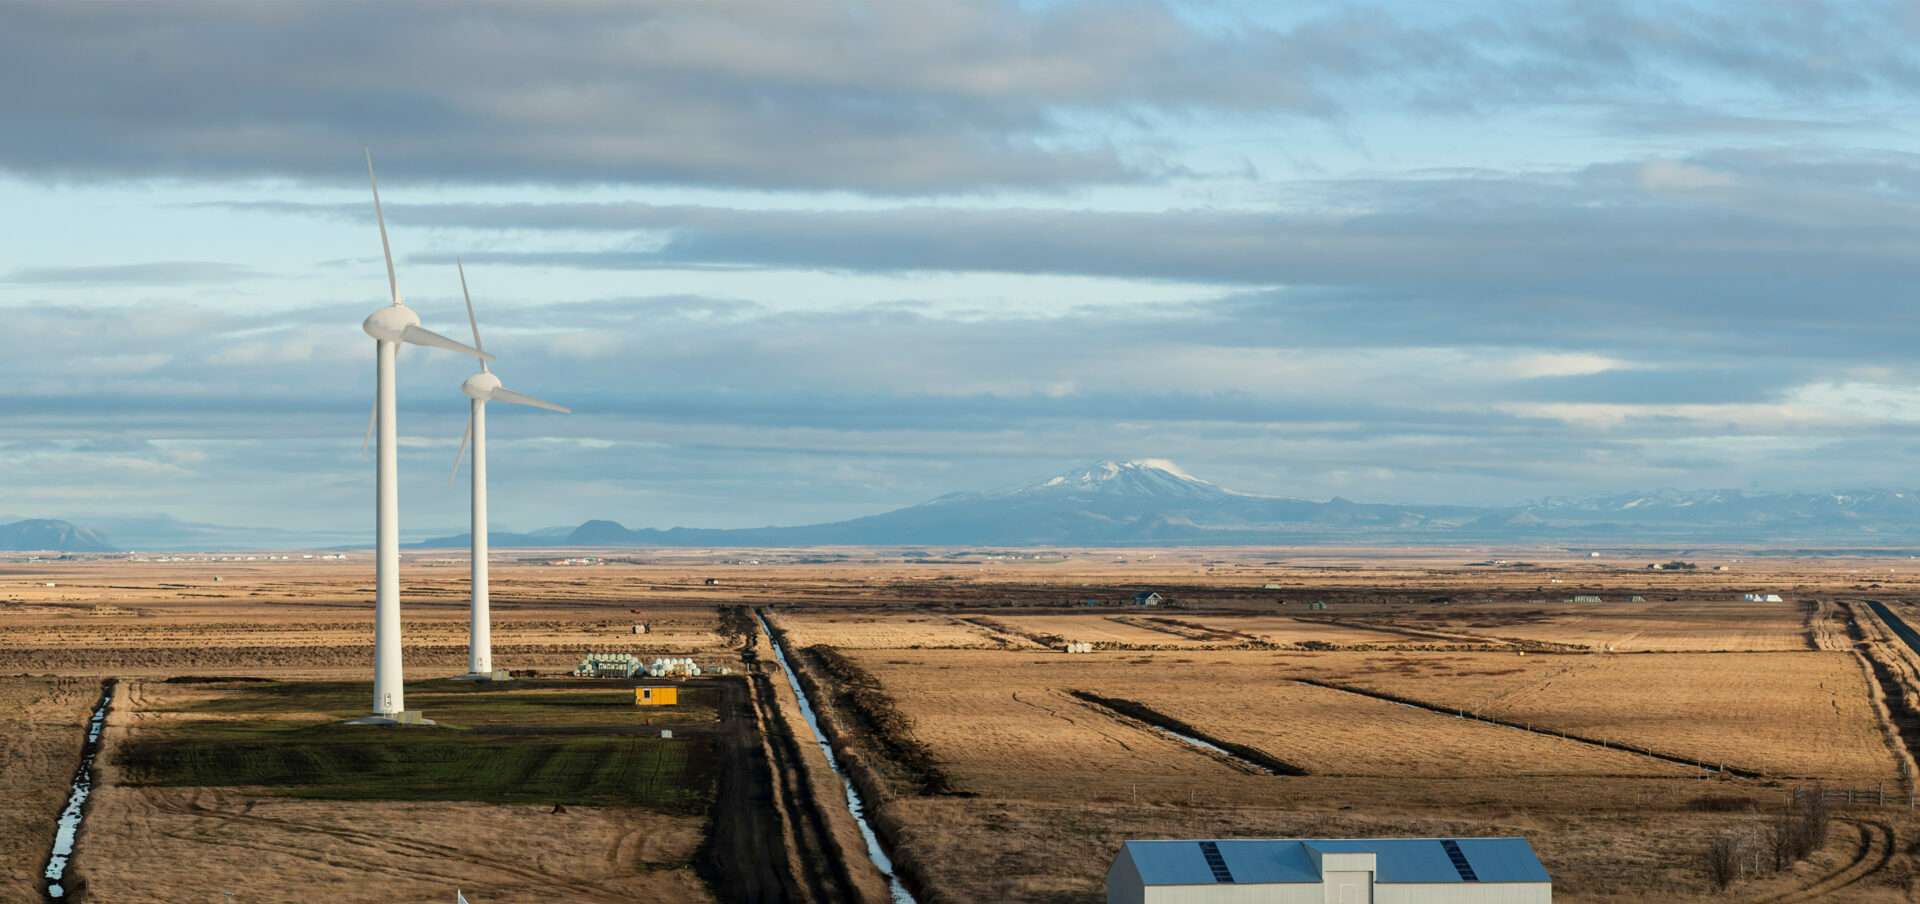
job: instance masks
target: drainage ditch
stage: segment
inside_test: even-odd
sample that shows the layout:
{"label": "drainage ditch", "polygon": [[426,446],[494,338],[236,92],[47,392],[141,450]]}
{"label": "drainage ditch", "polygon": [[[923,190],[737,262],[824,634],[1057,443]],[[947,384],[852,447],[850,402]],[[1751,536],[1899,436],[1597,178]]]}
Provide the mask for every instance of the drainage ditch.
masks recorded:
{"label": "drainage ditch", "polygon": [[1073,689],[1069,694],[1080,700],[1112,711],[1144,723],[1185,743],[1224,755],[1256,770],[1277,776],[1301,776],[1309,774],[1306,769],[1279,759],[1258,749],[1210,736],[1187,724],[1135,701],[1106,697]]}
{"label": "drainage ditch", "polygon": [[896,904],[917,904],[916,900],[897,875],[891,860],[882,848],[877,834],[867,819],[865,803],[822,728],[808,696],[802,687],[778,640],[774,636],[764,619],[756,611],[755,618],[772,647],[775,657],[795,695],[805,720],[828,762],[841,782],[847,797],[847,804],[866,845],[868,856],[886,879],[892,901]]}
{"label": "drainage ditch", "polygon": [[93,781],[93,764],[100,750],[100,740],[113,696],[114,680],[110,679],[103,684],[103,693],[88,723],[80,762],[72,781],[69,799],[57,823],[57,829],[43,877],[48,883],[42,891],[48,901],[67,901],[72,890],[66,876],[73,859],[78,833],[85,814],[85,806],[91,794]]}

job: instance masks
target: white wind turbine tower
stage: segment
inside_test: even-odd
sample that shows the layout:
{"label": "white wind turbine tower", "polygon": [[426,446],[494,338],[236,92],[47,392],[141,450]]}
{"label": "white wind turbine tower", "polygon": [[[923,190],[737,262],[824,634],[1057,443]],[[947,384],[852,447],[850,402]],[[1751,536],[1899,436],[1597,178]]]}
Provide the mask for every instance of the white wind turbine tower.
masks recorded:
{"label": "white wind turbine tower", "polygon": [[[569,413],[571,409],[503,388],[499,379],[490,373],[483,358],[480,372],[464,380],[461,389],[470,399],[470,415],[449,482],[457,476],[460,460],[470,439],[475,450],[471,465],[471,587],[469,673],[461,678],[472,680],[492,680],[494,676],[490,656],[490,616],[488,594],[488,537],[486,455],[486,404],[489,400],[528,405]],[[457,263],[476,348],[483,348],[465,279],[463,265]]]}
{"label": "white wind turbine tower", "polygon": [[394,365],[402,343],[438,347],[489,360],[492,356],[420,327],[418,316],[401,301],[369,151],[368,165],[393,303],[374,312],[363,322],[363,330],[377,340],[376,397],[368,438],[370,442],[377,424],[375,654],[372,716],[354,721],[365,724],[424,723],[418,713],[405,711],[404,701],[398,570],[397,427],[395,417]]}

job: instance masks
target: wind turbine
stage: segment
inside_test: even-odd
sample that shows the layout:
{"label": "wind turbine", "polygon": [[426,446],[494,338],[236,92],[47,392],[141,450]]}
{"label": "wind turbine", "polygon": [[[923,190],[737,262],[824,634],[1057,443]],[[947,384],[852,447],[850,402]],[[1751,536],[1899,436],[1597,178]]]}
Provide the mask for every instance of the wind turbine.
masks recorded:
{"label": "wind turbine", "polygon": [[372,716],[353,721],[364,724],[424,723],[418,713],[405,711],[404,701],[398,571],[397,427],[395,416],[394,368],[400,346],[405,343],[442,348],[488,360],[493,356],[420,327],[420,318],[401,301],[369,151],[366,155],[393,303],[374,312],[362,323],[365,332],[376,339],[376,397],[368,438],[370,442],[377,424],[376,509],[375,654]]}
{"label": "wind turbine", "polygon": [[[490,400],[528,405],[569,413],[571,409],[505,389],[498,378],[490,373],[483,357],[480,372],[464,380],[461,389],[470,399],[470,414],[449,482],[455,478],[467,444],[471,439],[475,454],[471,466],[471,588],[469,674],[460,677],[467,680],[491,680],[493,676],[490,654],[490,615],[488,593],[488,536],[485,426],[486,402]],[[483,348],[464,275],[463,265],[457,260],[462,288],[477,350]]]}

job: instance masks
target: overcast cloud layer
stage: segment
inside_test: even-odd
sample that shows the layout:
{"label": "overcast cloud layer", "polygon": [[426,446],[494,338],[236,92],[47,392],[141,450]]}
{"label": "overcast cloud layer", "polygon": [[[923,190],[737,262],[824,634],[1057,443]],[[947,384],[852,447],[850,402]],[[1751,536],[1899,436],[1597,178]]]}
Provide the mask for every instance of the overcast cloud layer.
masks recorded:
{"label": "overcast cloud layer", "polygon": [[[489,419],[495,525],[523,530],[605,516],[635,526],[755,526],[852,518],[955,490],[997,487],[1091,458],[1171,458],[1201,477],[1244,491],[1379,501],[1487,503],[1666,486],[1813,490],[1916,485],[1920,258],[1920,13],[1898,4],[1336,4],[1279,13],[1267,4],[0,4],[0,201],[21,230],[0,252],[9,367],[0,396],[0,512],[73,518],[163,511],[191,521],[350,532],[365,521],[372,479],[357,455],[371,392],[371,343],[358,328],[387,292],[361,150],[373,149],[406,300],[440,333],[467,336],[453,261],[465,260],[484,336],[506,386],[574,406],[571,417],[516,407]],[[455,356],[413,348],[402,361],[403,490],[409,534],[459,529],[465,492],[445,485],[466,410]]]}

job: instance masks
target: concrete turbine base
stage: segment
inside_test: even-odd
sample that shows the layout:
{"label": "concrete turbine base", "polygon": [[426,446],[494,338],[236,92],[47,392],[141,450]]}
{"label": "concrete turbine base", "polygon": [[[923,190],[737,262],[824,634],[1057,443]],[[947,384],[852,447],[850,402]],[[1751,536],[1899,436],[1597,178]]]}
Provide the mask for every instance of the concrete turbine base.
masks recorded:
{"label": "concrete turbine base", "polygon": [[489,673],[470,673],[453,677],[448,680],[483,682],[509,682],[514,680],[506,669],[496,669]]}
{"label": "concrete turbine base", "polygon": [[424,717],[420,711],[410,710],[390,715],[372,715],[348,721],[342,724],[355,725],[399,725],[422,726],[437,726],[435,722]]}

